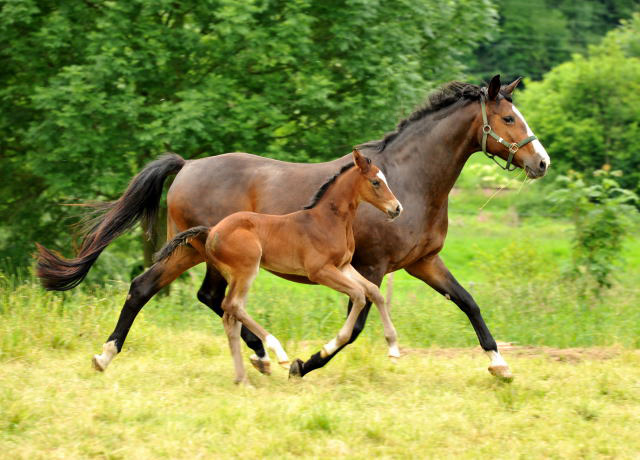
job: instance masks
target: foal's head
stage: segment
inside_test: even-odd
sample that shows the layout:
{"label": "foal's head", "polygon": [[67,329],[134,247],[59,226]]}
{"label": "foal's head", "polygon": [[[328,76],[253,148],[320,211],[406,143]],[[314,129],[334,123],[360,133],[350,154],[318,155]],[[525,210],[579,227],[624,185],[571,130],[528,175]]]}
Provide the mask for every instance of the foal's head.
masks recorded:
{"label": "foal's head", "polygon": [[371,163],[371,160],[361,154],[358,150],[354,148],[353,153],[353,157],[356,167],[359,171],[361,180],[357,184],[357,192],[361,200],[366,201],[387,214],[392,219],[396,218],[402,211],[402,206],[391,191],[388,185],[386,178],[382,172],[378,167]]}
{"label": "foal's head", "polygon": [[484,120],[480,119],[480,137],[486,132],[486,153],[490,156],[497,156],[507,161],[507,168],[512,164],[525,170],[529,178],[537,178],[545,175],[550,164],[550,158],[543,146],[534,136],[523,116],[513,104],[511,100],[511,96],[521,79],[519,78],[507,85],[501,87],[500,76],[496,75],[492,79],[483,97],[486,108],[486,126]]}

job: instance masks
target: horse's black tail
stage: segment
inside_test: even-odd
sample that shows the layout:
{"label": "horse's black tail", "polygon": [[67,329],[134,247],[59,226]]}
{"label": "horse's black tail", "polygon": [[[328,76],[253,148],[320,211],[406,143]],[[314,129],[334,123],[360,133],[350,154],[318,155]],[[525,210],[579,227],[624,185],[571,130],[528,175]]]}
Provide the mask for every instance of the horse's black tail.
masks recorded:
{"label": "horse's black tail", "polygon": [[159,262],[170,257],[173,252],[179,247],[188,244],[192,239],[208,235],[210,228],[205,226],[196,226],[178,234],[171,240],[166,243],[154,256],[154,261]]}
{"label": "horse's black tail", "polygon": [[167,176],[177,173],[185,165],[185,160],[178,155],[170,153],[162,156],[149,164],[132,179],[126,190],[118,200],[93,206],[101,214],[92,221],[93,224],[84,238],[76,258],[67,259],[36,243],[38,249],[36,272],[46,290],[69,290],[81,283],[91,267],[108,244],[123,233],[131,228],[141,219],[149,230],[156,217],[163,188],[163,184]]}

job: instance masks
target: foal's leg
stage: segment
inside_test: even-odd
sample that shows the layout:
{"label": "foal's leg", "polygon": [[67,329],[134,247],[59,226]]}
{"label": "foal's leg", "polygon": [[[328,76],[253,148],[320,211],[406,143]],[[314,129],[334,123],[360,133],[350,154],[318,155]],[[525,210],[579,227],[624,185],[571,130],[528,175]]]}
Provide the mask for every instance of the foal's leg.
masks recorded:
{"label": "foal's leg", "polygon": [[246,383],[246,377],[239,344],[240,327],[243,323],[246,326],[259,337],[266,341],[267,346],[277,353],[279,363],[288,368],[289,367],[288,358],[279,341],[248,315],[244,309],[244,304],[252,282],[256,275],[259,266],[254,267],[254,273],[247,276],[238,276],[238,272],[230,276],[229,291],[227,295],[222,303],[222,307],[224,311],[223,320],[227,334],[236,372],[236,383]]}
{"label": "foal's leg", "polygon": [[424,281],[434,289],[454,302],[468,317],[478,337],[480,344],[491,360],[491,364],[488,369],[491,374],[510,381],[513,376],[506,362],[497,350],[497,345],[483,319],[479,307],[468,292],[461,286],[445,266],[438,255],[422,259],[406,268],[410,274]]}
{"label": "foal's leg", "polygon": [[288,369],[289,367],[289,359],[280,342],[271,334],[248,314],[245,308],[246,300],[250,288],[259,268],[258,264],[252,269],[253,273],[248,273],[239,276],[237,272],[234,274],[230,283],[229,292],[222,305],[226,312],[232,312],[238,321],[261,340],[276,354],[279,364]]}
{"label": "foal's leg", "polygon": [[[219,316],[222,317],[224,312],[221,305],[224,298],[227,285],[226,281],[215,268],[208,265],[206,274],[202,285],[197,294],[198,299],[212,310]],[[243,325],[241,331],[241,337],[249,347],[255,352],[250,358],[252,365],[260,372],[267,375],[271,373],[269,356],[266,353],[262,341],[245,326]]]}
{"label": "foal's leg", "polygon": [[[335,338],[323,346],[320,354],[321,358],[326,358],[332,355],[343,346],[347,344],[352,335],[353,330],[358,316],[364,307],[366,298],[365,291],[359,283],[347,276],[335,266],[327,266],[313,274],[310,274],[309,279],[314,282],[321,284],[348,295],[352,302],[353,306],[348,315],[347,319]],[[299,367],[302,364],[299,359],[297,363]]]}
{"label": "foal's leg", "polygon": [[[356,320],[351,336],[346,344],[329,356],[323,357],[321,352],[314,353],[305,363],[299,359],[295,360],[291,365],[290,376],[301,377],[312,371],[320,368],[327,364],[331,359],[347,345],[353,343],[357,338],[364,328],[370,308],[371,302],[367,300]],[[366,266],[356,268],[364,277],[377,285],[381,283],[384,272],[384,268],[381,266],[364,265]],[[353,302],[349,300],[347,312],[347,317],[353,309]]]}
{"label": "foal's leg", "polygon": [[357,272],[353,266],[350,264],[342,270],[346,275],[357,281],[365,290],[367,298],[375,304],[379,311],[383,325],[385,337],[389,347],[388,356],[391,358],[400,358],[397,340],[397,332],[391,320],[389,309],[384,297],[377,286],[369,281]]}
{"label": "foal's leg", "polygon": [[116,354],[120,352],[132,324],[142,307],[162,288],[170,283],[186,270],[203,261],[198,252],[191,248],[186,247],[178,249],[175,254],[169,258],[155,264],[132,281],[131,286],[114,331],[107,340],[100,355],[94,355],[92,362],[95,369],[99,371],[104,371]]}
{"label": "foal's leg", "polygon": [[225,331],[227,335],[230,350],[234,364],[236,375],[234,382],[237,384],[248,384],[248,382],[245,371],[241,352],[240,331],[242,325],[233,314],[226,310],[222,318]]}

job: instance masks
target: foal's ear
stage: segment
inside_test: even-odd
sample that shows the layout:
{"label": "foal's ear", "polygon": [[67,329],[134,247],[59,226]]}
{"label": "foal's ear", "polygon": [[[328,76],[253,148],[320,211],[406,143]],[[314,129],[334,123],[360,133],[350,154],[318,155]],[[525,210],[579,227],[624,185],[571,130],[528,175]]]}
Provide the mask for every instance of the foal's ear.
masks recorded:
{"label": "foal's ear", "polygon": [[369,171],[370,165],[370,160],[361,154],[358,149],[354,148],[352,154],[353,154],[354,164],[360,169],[362,173],[366,173]]}
{"label": "foal's ear", "polygon": [[500,78],[500,74],[496,74],[491,80],[488,87],[488,99],[491,100],[495,100],[497,97],[499,93],[501,85]]}
{"label": "foal's ear", "polygon": [[507,95],[511,95],[512,93],[516,88],[522,79],[522,77],[518,77],[518,78],[508,85],[503,89],[503,93]]}

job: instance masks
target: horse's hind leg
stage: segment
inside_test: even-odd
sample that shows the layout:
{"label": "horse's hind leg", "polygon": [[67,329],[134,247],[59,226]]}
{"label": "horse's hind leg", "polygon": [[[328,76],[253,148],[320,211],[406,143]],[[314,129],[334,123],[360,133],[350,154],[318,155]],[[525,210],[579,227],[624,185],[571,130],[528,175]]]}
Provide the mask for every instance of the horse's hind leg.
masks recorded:
{"label": "horse's hind leg", "polygon": [[[221,305],[224,298],[227,285],[226,281],[215,268],[207,265],[207,272],[202,285],[197,295],[198,299],[212,310],[219,316],[222,317],[224,312]],[[269,356],[265,352],[263,342],[245,326],[243,325],[240,333],[242,338],[249,347],[255,352],[250,358],[252,365],[260,372],[267,375],[271,373]]]}
{"label": "horse's hind leg", "polygon": [[198,252],[192,248],[182,247],[170,258],[155,264],[132,281],[131,286],[114,331],[103,346],[102,354],[93,356],[93,367],[99,371],[104,371],[116,354],[120,352],[135,318],[144,305],[162,288],[170,283],[186,270],[203,261]]}

